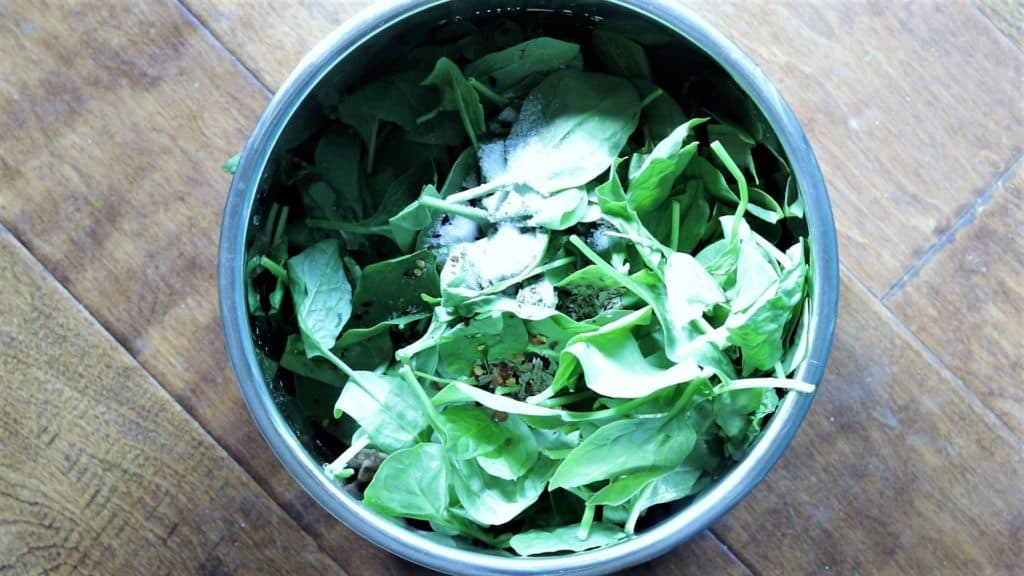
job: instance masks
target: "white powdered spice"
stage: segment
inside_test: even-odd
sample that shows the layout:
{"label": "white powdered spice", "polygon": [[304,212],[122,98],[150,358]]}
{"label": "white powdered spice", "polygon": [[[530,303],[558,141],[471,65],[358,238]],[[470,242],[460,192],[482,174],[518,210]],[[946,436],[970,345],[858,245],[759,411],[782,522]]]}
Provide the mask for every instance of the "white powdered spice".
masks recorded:
{"label": "white powdered spice", "polygon": [[503,224],[492,236],[455,247],[445,266],[442,276],[461,276],[461,286],[469,289],[480,290],[516,276],[528,270],[538,259],[546,248],[547,236],[533,232],[524,232],[513,226]]}
{"label": "white powdered spice", "polygon": [[481,175],[484,182],[490,182],[498,179],[504,175],[506,171],[506,143],[502,140],[496,140],[481,145],[478,151],[478,158]]}

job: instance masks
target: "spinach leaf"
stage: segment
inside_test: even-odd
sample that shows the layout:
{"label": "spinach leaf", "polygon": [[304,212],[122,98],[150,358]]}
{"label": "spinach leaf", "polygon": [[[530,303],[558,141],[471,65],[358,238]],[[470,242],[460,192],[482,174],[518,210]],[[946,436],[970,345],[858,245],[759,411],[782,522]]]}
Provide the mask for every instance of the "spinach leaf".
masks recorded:
{"label": "spinach leaf", "polygon": [[338,240],[323,240],[288,260],[287,265],[290,288],[293,299],[297,320],[307,356],[323,355],[333,347],[338,336],[351,316],[352,310],[352,293],[339,252]]}
{"label": "spinach leaf", "polygon": [[650,323],[651,309],[647,307],[591,332],[579,335],[571,339],[562,354],[574,356],[583,370],[586,386],[600,395],[615,398],[639,398],[675,384],[687,382],[702,375],[702,369],[693,361],[673,364],[664,356],[644,357],[634,336],[631,332],[633,327]]}
{"label": "spinach leaf", "polygon": [[606,29],[599,28],[593,32],[592,37],[593,48],[597,56],[604,65],[607,72],[614,75],[629,78],[636,78],[651,79],[651,70],[644,49],[639,44],[620,34]]}
{"label": "spinach leaf", "polygon": [[518,415],[509,415],[505,421],[501,424],[508,436],[499,447],[485,454],[476,457],[476,463],[490,475],[509,480],[514,480],[522,476],[539,460],[539,447],[535,438],[528,425]]}
{"label": "spinach leaf", "polygon": [[589,436],[563,460],[555,472],[549,484],[549,489],[575,487],[628,474],[654,469],[673,468],[680,465],[693,448],[696,438],[695,432],[685,418],[671,414],[660,418],[623,419],[606,424]]}
{"label": "spinach leaf", "polygon": [[652,482],[670,473],[670,469],[653,468],[649,470],[642,471],[612,479],[610,483],[590,497],[586,503],[591,506],[618,506],[627,502]]}
{"label": "spinach leaf", "polygon": [[363,503],[380,513],[390,516],[432,521],[443,520],[449,515],[449,480],[442,446],[431,443],[422,443],[397,451],[388,456],[378,469],[363,495]]}
{"label": "spinach leaf", "polygon": [[566,69],[554,73],[544,79],[528,96],[506,142],[506,162],[509,172],[517,179],[543,195],[583,185],[608,169],[637,125],[640,108],[636,91],[628,82],[615,77]]}
{"label": "spinach leaf", "polygon": [[521,556],[530,556],[568,551],[575,552],[604,547],[624,539],[627,535],[619,528],[613,525],[601,523],[596,523],[591,526],[589,534],[585,539],[580,539],[578,535],[578,525],[572,525],[551,529],[535,529],[513,535],[509,542],[514,551]]}
{"label": "spinach leaf", "polygon": [[410,383],[397,376],[362,371],[357,373],[360,385],[351,383],[343,387],[335,406],[335,417],[347,414],[365,428],[373,444],[389,453],[415,444],[429,424],[429,420]]}
{"label": "spinach leaf", "polygon": [[579,45],[547,37],[538,37],[500,51],[489,54],[467,65],[465,69],[465,75],[485,82],[497,92],[511,96],[525,94],[545,76],[553,72],[566,68],[583,68]]}
{"label": "spinach leaf", "polygon": [[363,269],[360,283],[352,300],[353,315],[352,328],[366,328],[405,317],[428,315],[433,309],[421,298],[423,294],[434,297],[440,296],[440,283],[435,264],[435,256],[428,251],[424,250],[409,255],[372,264]]}
{"label": "spinach leaf", "polygon": [[448,407],[441,414],[448,440],[445,445],[448,457],[455,460],[461,460],[472,459],[499,448],[509,437],[505,427],[495,421],[488,412],[477,406],[461,405]]}
{"label": "spinach leaf", "polygon": [[544,491],[548,480],[555,468],[554,461],[541,457],[528,470],[509,479],[491,476],[477,460],[450,460],[452,482],[455,493],[468,514],[475,522],[485,525],[502,525],[512,520],[536,501]]}
{"label": "spinach leaf", "polygon": [[657,145],[649,154],[634,154],[630,166],[629,174],[628,199],[633,209],[640,213],[647,212],[657,209],[671,193],[675,181],[697,151],[697,142],[692,142],[685,146],[682,145],[688,138],[692,138],[693,127],[702,123],[705,119],[694,119],[678,127]]}
{"label": "spinach leaf", "polygon": [[435,86],[440,92],[440,103],[437,109],[417,119],[418,122],[427,120],[440,111],[453,111],[458,112],[462,120],[463,126],[474,148],[478,147],[477,137],[486,130],[483,107],[480,102],[478,94],[466,80],[458,66],[448,58],[443,57],[438,60],[432,73],[423,81],[423,85]]}
{"label": "spinach leaf", "polygon": [[475,363],[482,360],[493,362],[507,359],[526,350],[528,343],[528,336],[522,320],[514,316],[506,314],[478,318],[457,326],[444,333],[438,341],[439,373],[454,377],[470,376]]}

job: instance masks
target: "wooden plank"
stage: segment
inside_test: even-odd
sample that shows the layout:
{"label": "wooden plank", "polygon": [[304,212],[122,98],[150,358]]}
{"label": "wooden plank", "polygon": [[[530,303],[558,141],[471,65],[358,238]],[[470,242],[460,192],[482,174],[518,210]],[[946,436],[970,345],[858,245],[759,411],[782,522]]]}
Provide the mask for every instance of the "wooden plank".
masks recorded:
{"label": "wooden plank", "polygon": [[[735,41],[759,63],[797,113],[815,149],[830,188],[844,259],[878,296],[886,292],[995,177],[1024,150],[1024,54],[1001,36],[969,0],[909,3],[873,2],[779,2],[687,0],[683,3]],[[273,90],[312,43],[368,0],[283,7],[267,2],[215,2],[211,0],[185,0],[188,6]]]}
{"label": "wooden plank", "polygon": [[709,531],[705,531],[692,540],[663,556],[625,571],[619,572],[618,576],[647,576],[653,574],[660,576],[681,576],[713,574],[717,576],[750,576],[751,572]]}
{"label": "wooden plank", "polygon": [[264,0],[188,1],[184,2],[202,23],[267,86],[275,91],[301,59],[317,42],[360,10],[374,3],[374,0],[317,0],[299,3],[287,3]]}
{"label": "wooden plank", "polygon": [[1024,51],[1024,3],[1019,0],[975,0],[981,10],[998,29],[1020,48]]}
{"label": "wooden plank", "polygon": [[1024,277],[1024,160],[977,210],[976,218],[953,238],[899,291],[887,302],[889,306],[947,366],[980,396],[981,400],[1024,438],[1024,359],[1020,350],[1024,341],[1024,286],[1021,282]]}
{"label": "wooden plank", "polygon": [[408,564],[363,541],[315,504],[282,468],[251,421],[238,391],[222,341],[216,285],[217,245],[221,213],[229,181],[219,165],[241,146],[267,100],[266,92],[175,2],[38,3],[27,0],[7,3],[0,15],[0,117],[8,129],[0,130],[0,219],[199,422],[335,558],[366,571],[405,573]]}
{"label": "wooden plank", "polygon": [[761,485],[715,527],[716,533],[758,574],[860,573],[945,574],[1017,574],[1024,552],[1020,547],[1024,526],[1024,445],[945,369],[934,362],[912,334],[844,268],[838,328],[826,377],[805,423],[781,461]]}
{"label": "wooden plank", "polygon": [[0,341],[0,391],[5,399],[0,405],[0,573],[24,574],[77,572],[117,574],[226,573],[333,574],[341,571],[291,519],[138,365],[4,229],[0,228]]}
{"label": "wooden plank", "polygon": [[997,176],[1024,151],[1024,55],[1000,35],[969,1],[917,2],[744,2],[706,3],[694,0],[688,3],[756,60],[795,111],[809,137],[825,175],[833,204],[843,260],[876,295],[883,295]]}

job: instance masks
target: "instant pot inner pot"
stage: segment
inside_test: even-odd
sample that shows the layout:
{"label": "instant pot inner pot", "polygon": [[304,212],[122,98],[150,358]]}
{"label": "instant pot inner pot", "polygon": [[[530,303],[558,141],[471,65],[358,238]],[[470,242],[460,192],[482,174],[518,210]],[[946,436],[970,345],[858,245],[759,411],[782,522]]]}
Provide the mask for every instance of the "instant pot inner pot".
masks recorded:
{"label": "instant pot inner pot", "polygon": [[[246,233],[247,241],[268,225],[268,212],[273,203],[288,204],[299,202],[294,193],[274,183],[285,152],[301,150],[324,125],[324,107],[321,102],[324,93],[342,91],[385,75],[394,61],[417,46],[430,43],[446,25],[462,21],[477,24],[493,19],[514,20],[526,31],[528,37],[546,35],[577,42],[599,25],[624,33],[635,39],[642,39],[650,59],[654,82],[677,99],[690,80],[707,74],[726,75],[725,71],[704,52],[666,26],[623,7],[607,4],[578,3],[573,10],[549,9],[535,3],[526,8],[508,8],[506,4],[482,2],[454,2],[423,9],[377,31],[348,52],[339,56],[314,89],[296,109],[277,142],[260,180]],[[283,336],[273,335],[264,318],[250,318],[252,333],[265,381],[275,402],[303,446],[318,460],[327,462],[345,448],[318,424],[304,420],[299,402],[334,402],[332,398],[297,398],[290,373],[275,366],[285,346]],[[729,118],[731,110],[742,109],[747,114],[760,112],[738,87],[732,93],[703,93],[701,102],[720,117]],[[255,288],[268,292],[274,287],[268,284]],[[658,521],[657,514],[652,514],[651,521]]]}

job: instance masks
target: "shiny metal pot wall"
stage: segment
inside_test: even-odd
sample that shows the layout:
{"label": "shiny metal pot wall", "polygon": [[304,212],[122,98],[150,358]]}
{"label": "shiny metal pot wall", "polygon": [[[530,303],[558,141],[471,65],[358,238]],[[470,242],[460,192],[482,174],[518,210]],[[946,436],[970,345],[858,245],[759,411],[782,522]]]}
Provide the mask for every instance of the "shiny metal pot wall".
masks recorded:
{"label": "shiny metal pot wall", "polygon": [[651,559],[701,532],[749,493],[785,450],[812,402],[813,395],[789,394],[745,459],[693,501],[673,512],[667,519],[628,540],[605,549],[556,557],[520,558],[473,549],[452,548],[371,512],[322,473],[322,465],[294,417],[292,401],[260,367],[266,365],[259,345],[260,333],[247,316],[243,261],[251,223],[265,216],[267,191],[275,155],[301,141],[318,122],[315,92],[318,85],[344,86],[373,68],[374,63],[407,49],[432,25],[457,18],[472,19],[502,12],[528,16],[531,11],[552,11],[583,20],[616,20],[648,27],[651,32],[688,46],[696,57],[712,60],[731,75],[761,111],[774,130],[790,162],[805,204],[812,249],[811,341],[809,358],[796,377],[815,384],[821,380],[832,337],[838,297],[838,262],[835,232],[825,185],[812,151],[793,113],[757,66],[720,34],[675,3],[644,0],[619,0],[563,2],[539,0],[475,1],[405,0],[376,6],[345,23],[304,58],[268,106],[247,143],[227,199],[220,246],[219,279],[223,324],[229,353],[242,394],[261,432],[290,473],[324,508],[360,535],[399,556],[440,571],[463,574],[590,574],[610,572]]}

